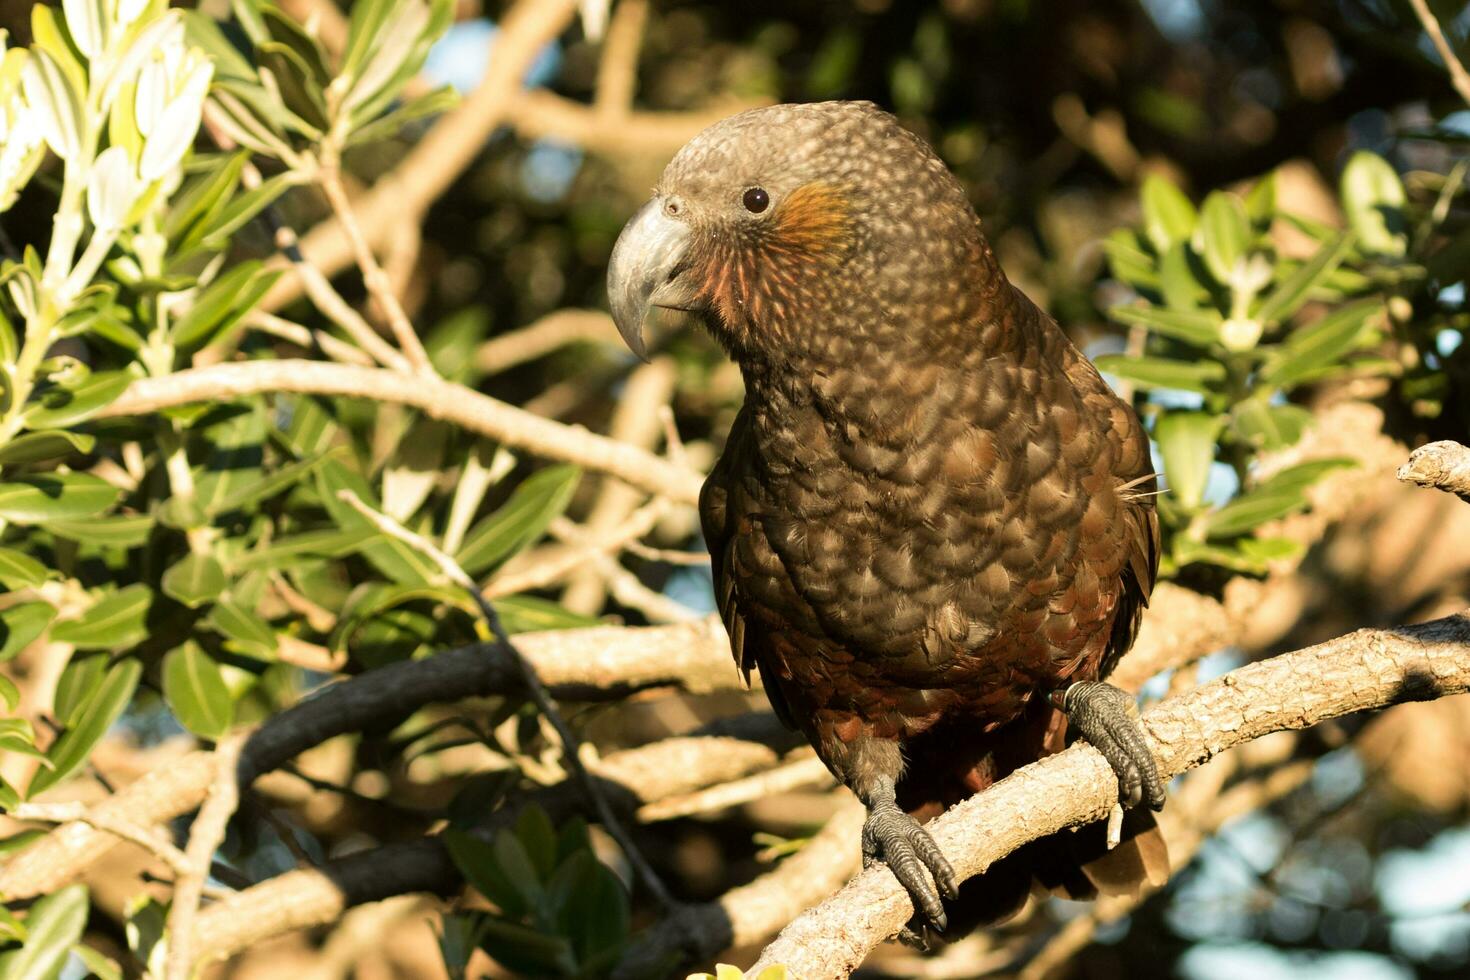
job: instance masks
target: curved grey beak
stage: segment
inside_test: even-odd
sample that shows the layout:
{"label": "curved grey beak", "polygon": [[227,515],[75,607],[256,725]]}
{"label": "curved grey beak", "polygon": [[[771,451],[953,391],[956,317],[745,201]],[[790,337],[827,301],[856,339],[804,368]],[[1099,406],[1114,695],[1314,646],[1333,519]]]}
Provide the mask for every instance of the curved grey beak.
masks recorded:
{"label": "curved grey beak", "polygon": [[664,214],[662,198],[656,197],[643,206],[625,226],[616,243],[609,262],[607,288],[611,313],[619,331],[629,348],[640,358],[647,360],[642,328],[649,311],[655,307],[689,310],[695,301],[693,289],[682,280],[688,245],[689,231],[687,223]]}

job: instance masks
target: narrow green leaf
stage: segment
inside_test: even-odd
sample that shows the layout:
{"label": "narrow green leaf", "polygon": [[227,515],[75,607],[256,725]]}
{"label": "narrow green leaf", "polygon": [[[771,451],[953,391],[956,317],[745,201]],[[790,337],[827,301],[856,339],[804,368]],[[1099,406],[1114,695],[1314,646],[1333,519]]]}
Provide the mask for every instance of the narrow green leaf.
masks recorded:
{"label": "narrow green leaf", "polygon": [[153,517],[148,515],[116,515],[112,516],[43,522],[41,526],[57,536],[81,543],[128,548],[143,544],[149,537],[155,522]]}
{"label": "narrow green leaf", "polygon": [[580,476],[580,470],[571,465],[558,465],[538,471],[517,487],[505,504],[470,530],[463,545],[455,557],[470,575],[478,575],[506,560],[538,539],[552,520],[564,512],[570,502]]}
{"label": "narrow green leaf", "polygon": [[1317,459],[1284,468],[1260,484],[1256,489],[1265,492],[1303,491],[1328,473],[1337,470],[1359,466],[1357,459],[1343,456]]}
{"label": "narrow green leaf", "polygon": [[39,601],[15,605],[0,611],[0,663],[10,660],[41,635],[56,615],[56,609],[48,603]]}
{"label": "narrow green leaf", "polygon": [[1262,368],[1262,381],[1275,386],[1288,386],[1296,383],[1317,369],[1340,360],[1359,346],[1360,341],[1373,318],[1382,313],[1384,308],[1381,299],[1375,297],[1338,308],[1314,323],[1293,331]]}
{"label": "narrow green leaf", "polygon": [[407,544],[383,534],[357,511],[338,496],[340,490],[350,490],[369,506],[378,507],[377,499],[361,476],[336,460],[329,460],[316,470],[319,492],[324,505],[334,520],[343,530],[357,533],[361,554],[381,572],[395,582],[410,584],[427,584],[439,580],[441,574],[433,562]]}
{"label": "narrow green leaf", "polygon": [[116,400],[135,378],[129,371],[94,372],[83,382],[72,388],[53,387],[44,392],[24,410],[23,416],[29,428],[66,428],[93,416]]}
{"label": "narrow green leaf", "polygon": [[1223,538],[1246,532],[1266,522],[1280,518],[1304,508],[1307,502],[1300,489],[1280,490],[1255,490],[1241,496],[1222,507],[1204,516],[1202,526],[1207,538]]}
{"label": "narrow green leaf", "polygon": [[1203,205],[1200,224],[1198,229],[1200,250],[1211,274],[1220,285],[1229,285],[1237,262],[1248,254],[1252,239],[1249,217],[1241,200],[1233,194],[1223,191],[1215,191],[1208,195]]}
{"label": "narrow green leaf", "polygon": [[182,725],[197,736],[211,740],[217,739],[228,730],[233,720],[233,701],[217,664],[194,641],[188,641],[165,656],[162,667],[164,698]]}
{"label": "narrow green leaf", "polygon": [[1094,359],[1098,369],[1147,388],[1164,388],[1212,393],[1218,383],[1224,380],[1226,373],[1223,365],[1214,361],[1187,362],[1155,357],[1131,357],[1123,355],[1105,355]]}
{"label": "narrow green leaf", "polygon": [[595,618],[573,613],[553,601],[534,596],[522,595],[512,595],[496,599],[494,605],[506,631],[511,634],[552,630],[585,628],[599,623]]}
{"label": "narrow green leaf", "polygon": [[42,523],[48,521],[92,517],[111,507],[121,495],[119,490],[97,477],[80,473],[50,473],[16,478],[13,482],[0,483],[0,517],[14,524],[25,525]]}
{"label": "narrow green leaf", "polygon": [[335,529],[322,529],[288,536],[277,539],[267,546],[241,556],[232,562],[232,569],[237,573],[264,568],[281,568],[305,559],[340,558],[357,551],[363,542],[363,535],[357,530],[344,531]]}
{"label": "narrow green leaf", "polygon": [[1161,286],[1154,258],[1144,250],[1146,244],[1133,229],[1121,228],[1116,230],[1103,241],[1103,249],[1109,261],[1109,266],[1112,276],[1139,289],[1156,290]]}
{"label": "narrow green leaf", "polygon": [[1193,312],[1208,304],[1210,298],[1206,284],[1200,277],[1206,273],[1202,267],[1197,269],[1197,261],[1187,240],[1173,243],[1163,254],[1159,265],[1161,287],[1166,306],[1174,311]]}
{"label": "narrow green leaf", "polygon": [[134,583],[107,596],[96,603],[78,618],[53,625],[51,637],[54,641],[68,643],[79,649],[111,650],[133,645],[141,641],[147,635],[146,618],[153,600],[153,593],[145,583]]}
{"label": "narrow green leaf", "polygon": [[91,750],[128,706],[142,673],[142,663],[130,657],[112,667],[96,693],[78,713],[76,725],[67,729],[49,751],[48,756],[56,768],[49,770],[40,770],[32,780],[27,794],[34,796],[68,777],[85,762]]}
{"label": "narrow green leaf", "polygon": [[1406,193],[1402,182],[1392,166],[1379,155],[1360,149],[1350,159],[1343,172],[1340,183],[1341,198],[1348,221],[1366,252],[1399,257],[1406,254],[1408,245],[1407,223],[1403,208],[1406,202]]}
{"label": "narrow green leaf", "polygon": [[1276,173],[1274,171],[1257,181],[1245,197],[1245,209],[1255,235],[1264,235],[1270,228],[1274,220],[1276,209]]}
{"label": "narrow green leaf", "polygon": [[1255,314],[1255,318],[1268,323],[1282,322],[1292,315],[1307,301],[1312,290],[1321,285],[1347,255],[1353,243],[1353,234],[1349,232],[1340,234],[1320,247],[1310,260],[1274,288],[1266,297]]}
{"label": "narrow green leaf", "polygon": [[1148,306],[1121,305],[1110,308],[1107,315],[1119,323],[1142,326],[1154,333],[1205,348],[1219,342],[1220,330],[1223,319],[1215,310],[1184,311]]}
{"label": "narrow green leaf", "polygon": [[110,657],[103,653],[73,655],[63,671],[58,683],[54,701],[55,718],[66,728],[76,723],[78,713],[93,697],[105,678]]}
{"label": "narrow green leaf", "polygon": [[[0,700],[4,701],[8,711],[14,711],[18,706],[20,698],[20,692],[13,681],[4,675],[0,675]],[[0,726],[14,721],[28,725],[23,719],[0,719]]]}
{"label": "narrow green leaf", "polygon": [[237,265],[224,274],[201,293],[187,314],[174,324],[170,333],[175,345],[182,349],[192,350],[206,346],[224,334],[243,319],[280,276],[280,270],[262,270],[260,262],[252,260]]}
{"label": "narrow green leaf", "polygon": [[190,552],[166,571],[161,580],[161,586],[164,593],[190,608],[196,608],[217,598],[225,589],[227,581],[223,566],[213,554]]}
{"label": "narrow green leaf", "polygon": [[1156,174],[1151,174],[1143,181],[1141,196],[1145,232],[1159,254],[1164,254],[1174,243],[1190,241],[1197,219],[1196,210],[1185,194],[1170,181]]}
{"label": "narrow green leaf", "polygon": [[1231,426],[1240,439],[1258,448],[1270,451],[1280,449],[1295,444],[1312,421],[1312,414],[1300,406],[1288,404],[1270,405],[1258,398],[1249,398],[1232,408]]}
{"label": "narrow green leaf", "polygon": [[274,660],[279,645],[275,632],[269,624],[253,610],[231,599],[224,599],[214,605],[209,616],[209,623],[226,638],[226,647],[233,651],[262,660]]}
{"label": "narrow green leaf", "polygon": [[500,908],[506,916],[518,917],[525,914],[531,907],[525,900],[522,891],[500,865],[492,845],[464,831],[452,828],[445,830],[442,836],[451,858],[469,883]]}
{"label": "narrow green leaf", "polygon": [[284,492],[309,476],[324,461],[325,456],[286,465],[249,483],[238,486],[221,499],[213,502],[206,514],[228,513],[243,509]]}
{"label": "narrow green leaf", "polygon": [[1167,412],[1156,423],[1155,434],[1164,463],[1167,479],[1175,501],[1188,510],[1194,510],[1201,502],[1211,466],[1215,457],[1216,441],[1225,421],[1223,417],[1203,412]]}
{"label": "narrow green leaf", "polygon": [[87,434],[62,430],[46,430],[22,434],[0,447],[0,465],[36,462],[79,453],[90,453],[95,443],[95,437]]}
{"label": "narrow green leaf", "polygon": [[11,548],[0,548],[0,581],[7,589],[14,590],[41,585],[49,577],[46,567],[26,554]]}
{"label": "narrow green leaf", "polygon": [[65,887],[39,900],[31,909],[26,919],[26,940],[18,955],[8,963],[4,973],[7,980],[49,980],[58,975],[70,954],[72,946],[80,940],[88,918],[89,910],[88,890],[85,885],[76,884]]}

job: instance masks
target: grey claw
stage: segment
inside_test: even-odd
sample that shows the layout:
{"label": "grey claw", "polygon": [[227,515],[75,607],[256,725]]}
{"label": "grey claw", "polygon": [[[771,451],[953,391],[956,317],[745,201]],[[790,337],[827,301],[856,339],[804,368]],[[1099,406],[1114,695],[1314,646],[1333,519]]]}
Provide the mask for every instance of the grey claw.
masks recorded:
{"label": "grey claw", "polygon": [[1165,799],[1165,785],[1158,772],[1156,763],[1136,719],[1136,708],[1130,695],[1118,688],[1102,682],[1079,682],[1069,687],[1061,697],[1063,709],[1082,737],[1097,749],[1111,765],[1119,781],[1119,800],[1126,809],[1146,801],[1152,810],[1162,809]]}
{"label": "grey claw", "polygon": [[953,899],[958,893],[957,880],[951,865],[930,836],[915,819],[894,805],[871,808],[863,830],[864,867],[870,866],[880,856],[911,897],[917,910],[941,933],[948,925],[940,894]]}

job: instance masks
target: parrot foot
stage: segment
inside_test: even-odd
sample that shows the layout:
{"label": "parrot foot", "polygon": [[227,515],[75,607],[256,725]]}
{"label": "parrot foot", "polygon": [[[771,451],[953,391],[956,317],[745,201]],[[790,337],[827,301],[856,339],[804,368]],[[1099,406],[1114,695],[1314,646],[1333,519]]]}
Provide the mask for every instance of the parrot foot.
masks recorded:
{"label": "parrot foot", "polygon": [[[901,810],[895,802],[885,801],[871,806],[862,832],[863,863],[865,868],[881,858],[909,894],[916,909],[940,932],[947,927],[947,918],[940,895],[952,899],[958,896],[958,888],[953,869],[932,838],[913,817]],[[912,937],[919,935],[906,930]]]}
{"label": "parrot foot", "polygon": [[1063,691],[1054,692],[1049,700],[1066,714],[1081,736],[1105,757],[1119,780],[1119,802],[1128,809],[1146,801],[1152,810],[1161,810],[1165,800],[1165,786],[1137,718],[1137,709],[1133,697],[1115,686],[1102,682],[1076,682]]}

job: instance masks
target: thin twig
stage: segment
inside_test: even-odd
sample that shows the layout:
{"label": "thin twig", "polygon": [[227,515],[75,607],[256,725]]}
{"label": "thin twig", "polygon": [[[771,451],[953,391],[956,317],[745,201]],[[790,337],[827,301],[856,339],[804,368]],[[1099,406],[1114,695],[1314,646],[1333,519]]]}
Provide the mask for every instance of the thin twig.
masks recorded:
{"label": "thin twig", "polygon": [[1444,34],[1438,20],[1429,8],[1425,0],[1409,0],[1418,18],[1442,59],[1450,76],[1453,85],[1464,101],[1470,105],[1470,74],[1459,60]]}
{"label": "thin twig", "polygon": [[649,823],[723,809],[804,787],[819,786],[833,783],[832,774],[821,760],[812,755],[767,771],[685,795],[647,804],[639,809],[636,816],[640,822]]}
{"label": "thin twig", "polygon": [[288,392],[368,398],[413,406],[433,418],[449,421],[467,430],[494,438],[509,449],[523,449],[546,458],[558,459],[615,476],[629,484],[680,503],[697,504],[702,475],[641,448],[534,415],[459,384],[431,376],[298,359],[223,363],[135,381],[98,416],[140,415],[177,405],[224,400],[262,392]]}
{"label": "thin twig", "polygon": [[340,170],[335,164],[321,167],[320,184],[335,214],[348,238],[368,292],[376,302],[398,342],[400,348],[416,372],[434,373],[427,353],[396,293],[388,275],[379,263],[361,230],[341,180]]}
{"label": "thin twig", "polygon": [[667,911],[675,908],[675,902],[584,766],[580,756],[580,741],[561,715],[535,669],[511,641],[494,606],[484,595],[473,579],[450,557],[431,542],[370,507],[350,490],[343,490],[337,495],[383,533],[417,550],[434,562],[446,579],[466,591],[476,603],[492,635],[500,647],[508,652],[518,668],[533,702],[543,716],[553,727],[562,743],[564,763],[581,785],[607,831],[617,842],[651,894]]}
{"label": "thin twig", "polygon": [[177,876],[189,872],[189,862],[183,851],[167,840],[157,828],[138,824],[121,815],[90,808],[80,802],[48,803],[25,802],[8,812],[13,819],[61,824],[74,822],[80,823],[137,845],[164,861]]}
{"label": "thin twig", "polygon": [[214,854],[225,834],[227,825],[237,806],[239,795],[238,767],[241,753],[249,733],[241,730],[222,739],[214,752],[215,776],[205,801],[194,821],[185,853],[186,865],[177,878],[167,923],[170,945],[165,976],[167,980],[189,980],[194,967],[193,925]]}

